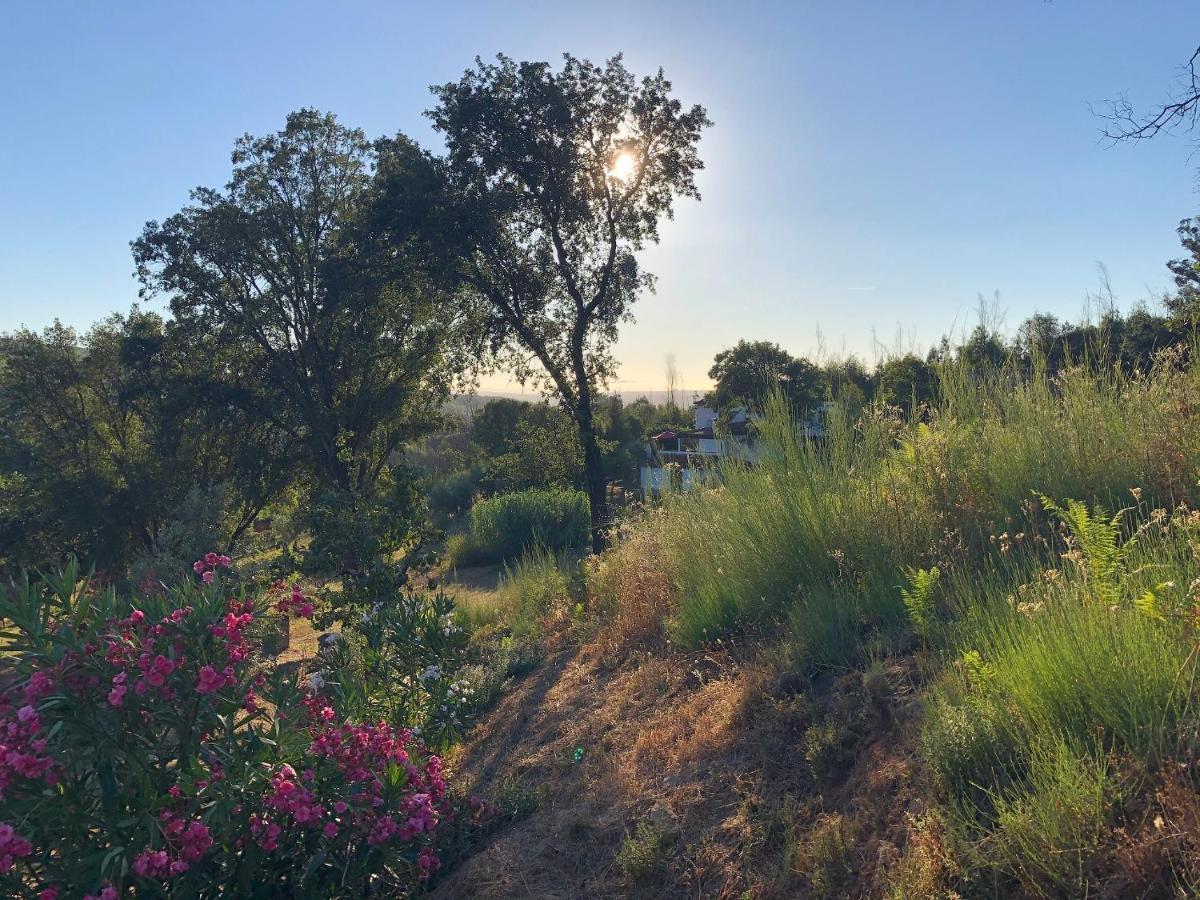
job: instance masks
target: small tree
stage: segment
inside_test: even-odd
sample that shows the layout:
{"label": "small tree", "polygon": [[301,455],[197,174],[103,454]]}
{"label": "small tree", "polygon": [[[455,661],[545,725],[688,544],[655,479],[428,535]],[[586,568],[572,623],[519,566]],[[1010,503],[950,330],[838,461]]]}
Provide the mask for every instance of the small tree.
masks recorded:
{"label": "small tree", "polygon": [[494,65],[479,60],[459,81],[432,88],[439,104],[428,113],[447,143],[446,171],[453,225],[439,241],[458,287],[487,310],[497,356],[523,382],[531,379],[560,402],[578,428],[591,507],[592,547],[598,552],[604,545],[606,489],[595,415],[595,397],[614,370],[611,348],[639,293],[653,286],[652,277],[638,267],[636,252],[659,239],[659,219],[671,217],[676,196],[700,198],[693,176],[703,166],[696,150],[702,130],[711,124],[701,105],[684,110],[662,73],[636,81],[617,55],[601,67],[566,54],[561,72],[542,62],[517,62],[500,55]]}

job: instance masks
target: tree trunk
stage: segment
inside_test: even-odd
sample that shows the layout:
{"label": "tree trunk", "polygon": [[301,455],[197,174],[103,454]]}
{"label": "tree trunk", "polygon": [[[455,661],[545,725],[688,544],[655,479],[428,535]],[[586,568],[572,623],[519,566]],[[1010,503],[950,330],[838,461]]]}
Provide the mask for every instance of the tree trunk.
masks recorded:
{"label": "tree trunk", "polygon": [[591,388],[585,382],[580,386],[577,416],[580,438],[584,453],[585,476],[590,510],[590,531],[592,553],[600,554],[607,545],[606,529],[608,524],[607,505],[607,488],[602,465],[601,455],[596,436],[592,407]]}

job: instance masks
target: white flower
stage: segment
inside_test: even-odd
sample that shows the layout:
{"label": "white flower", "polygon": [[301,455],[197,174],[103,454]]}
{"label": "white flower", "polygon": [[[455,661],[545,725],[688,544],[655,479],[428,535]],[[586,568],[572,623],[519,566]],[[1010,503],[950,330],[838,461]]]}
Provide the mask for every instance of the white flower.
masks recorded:
{"label": "white flower", "polygon": [[318,672],[314,672],[308,676],[307,683],[307,687],[310,692],[316,693],[322,690],[326,684],[324,677]]}
{"label": "white flower", "polygon": [[428,666],[421,677],[426,681],[439,679],[441,676],[440,668],[436,665]]}

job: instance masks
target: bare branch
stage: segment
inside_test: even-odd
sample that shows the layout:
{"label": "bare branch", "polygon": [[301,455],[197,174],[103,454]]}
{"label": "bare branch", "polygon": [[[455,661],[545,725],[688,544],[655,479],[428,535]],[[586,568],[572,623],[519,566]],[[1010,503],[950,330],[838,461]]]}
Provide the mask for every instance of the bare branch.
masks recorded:
{"label": "bare branch", "polygon": [[1200,74],[1197,70],[1197,64],[1200,59],[1200,47],[1197,47],[1183,69],[1180,91],[1174,98],[1156,108],[1151,114],[1139,116],[1125,97],[1107,101],[1108,112],[1095,113],[1109,123],[1102,132],[1105,139],[1113,143],[1149,139],[1164,131],[1170,132],[1182,127],[1187,133],[1194,130],[1200,117]]}

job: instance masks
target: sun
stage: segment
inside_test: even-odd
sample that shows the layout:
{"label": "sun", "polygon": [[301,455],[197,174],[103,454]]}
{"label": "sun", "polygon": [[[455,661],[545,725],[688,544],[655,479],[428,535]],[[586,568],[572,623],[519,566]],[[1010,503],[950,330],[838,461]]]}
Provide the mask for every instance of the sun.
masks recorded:
{"label": "sun", "polygon": [[613,159],[607,173],[609,177],[618,179],[624,181],[629,179],[634,173],[636,169],[636,163],[632,155],[628,152],[622,151],[617,154]]}

